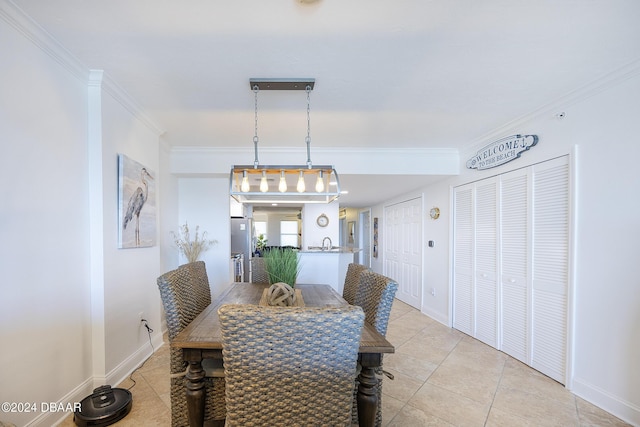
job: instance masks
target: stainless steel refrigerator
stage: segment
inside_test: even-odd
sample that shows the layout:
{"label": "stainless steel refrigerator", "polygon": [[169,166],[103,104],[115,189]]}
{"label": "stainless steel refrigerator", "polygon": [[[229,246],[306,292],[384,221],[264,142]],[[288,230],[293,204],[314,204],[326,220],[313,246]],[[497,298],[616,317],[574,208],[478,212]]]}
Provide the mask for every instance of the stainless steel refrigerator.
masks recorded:
{"label": "stainless steel refrigerator", "polygon": [[237,255],[242,255],[243,261],[243,269],[244,275],[243,280],[248,282],[250,280],[249,273],[249,265],[253,250],[253,224],[251,219],[232,217],[231,220],[231,258],[239,256]]}

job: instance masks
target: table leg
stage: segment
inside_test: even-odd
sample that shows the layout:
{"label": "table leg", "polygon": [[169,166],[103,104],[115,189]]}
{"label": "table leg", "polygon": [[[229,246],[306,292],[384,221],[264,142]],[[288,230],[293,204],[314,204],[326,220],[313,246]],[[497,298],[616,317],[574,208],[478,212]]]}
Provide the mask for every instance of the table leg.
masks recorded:
{"label": "table leg", "polygon": [[357,397],[358,419],[360,427],[375,427],[378,400],[377,389],[378,379],[375,374],[375,368],[381,365],[381,354],[362,354],[360,357],[361,370],[358,378],[359,382]]}
{"label": "table leg", "polygon": [[185,376],[187,380],[186,385],[186,396],[188,411],[189,421],[190,427],[200,427],[204,425],[205,403],[205,385],[204,380],[205,376],[205,372],[200,361],[190,361],[188,365],[187,372]]}

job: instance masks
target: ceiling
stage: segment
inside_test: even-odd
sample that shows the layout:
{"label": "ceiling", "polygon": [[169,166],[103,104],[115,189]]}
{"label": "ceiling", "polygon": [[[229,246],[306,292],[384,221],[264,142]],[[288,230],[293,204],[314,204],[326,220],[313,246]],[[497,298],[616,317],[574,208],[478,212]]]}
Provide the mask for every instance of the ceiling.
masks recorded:
{"label": "ceiling", "polygon": [[[157,0],[12,0],[88,68],[101,69],[129,94],[165,133],[163,137],[170,146],[251,148],[254,131],[254,95],[249,86],[249,78],[315,78],[316,84],[311,96],[312,155],[314,147],[359,149],[384,148],[461,148],[477,143],[508,123],[523,117],[640,58],[640,3],[636,0],[360,0],[183,1]],[[303,147],[306,134],[306,95],[297,91],[262,91],[258,98],[260,147]],[[381,202],[397,191],[399,182],[388,176],[377,180],[382,184],[374,188],[364,176],[339,175],[350,194],[341,198],[341,205],[366,206]],[[410,181],[417,187],[443,177],[425,175]]]}

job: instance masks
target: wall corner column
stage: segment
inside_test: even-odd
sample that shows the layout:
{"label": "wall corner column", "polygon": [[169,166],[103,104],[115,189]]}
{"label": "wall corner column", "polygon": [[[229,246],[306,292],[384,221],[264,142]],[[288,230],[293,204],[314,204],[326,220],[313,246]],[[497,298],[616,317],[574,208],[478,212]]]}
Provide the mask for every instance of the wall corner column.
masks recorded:
{"label": "wall corner column", "polygon": [[88,185],[89,197],[90,279],[91,299],[91,353],[93,384],[94,388],[106,383],[106,346],[105,335],[104,248],[104,215],[103,202],[104,198],[103,177],[102,116],[102,96],[103,70],[91,70],[89,74],[88,89],[88,171],[89,181]]}

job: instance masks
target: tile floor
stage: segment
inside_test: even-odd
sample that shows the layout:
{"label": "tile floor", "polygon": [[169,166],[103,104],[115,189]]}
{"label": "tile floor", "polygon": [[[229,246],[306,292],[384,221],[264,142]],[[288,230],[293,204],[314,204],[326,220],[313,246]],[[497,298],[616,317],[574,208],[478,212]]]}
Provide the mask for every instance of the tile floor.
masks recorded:
{"label": "tile floor", "polygon": [[[629,426],[624,422],[570,393],[563,386],[512,358],[464,334],[440,324],[396,299],[393,306],[386,338],[396,347],[396,353],[385,356],[384,367],[396,377],[393,381],[385,378],[383,385],[383,425],[387,427],[438,426]],[[168,374],[169,348],[166,343],[132,376],[137,383],[131,390],[133,397],[133,410],[115,426],[170,426],[170,407]],[[59,425],[63,427],[74,427],[71,416]],[[117,387],[128,388],[133,383],[127,379]]]}

